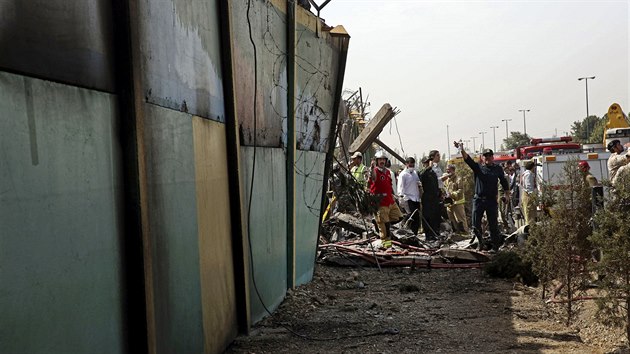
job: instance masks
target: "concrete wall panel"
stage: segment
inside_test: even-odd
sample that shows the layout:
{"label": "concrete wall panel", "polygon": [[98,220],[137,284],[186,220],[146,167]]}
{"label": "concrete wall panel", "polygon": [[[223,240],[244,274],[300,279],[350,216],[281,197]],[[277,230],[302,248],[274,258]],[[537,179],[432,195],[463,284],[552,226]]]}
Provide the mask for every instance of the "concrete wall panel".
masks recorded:
{"label": "concrete wall panel", "polygon": [[322,32],[319,39],[315,32],[315,25],[316,17],[303,14],[305,10],[299,9],[302,15],[297,17],[302,23],[297,24],[296,65],[296,81],[297,86],[296,99],[296,143],[298,149],[311,151],[326,152],[328,144],[328,135],[331,128],[332,111],[335,98],[335,87],[338,74],[338,65],[339,51],[335,46],[328,32]]}
{"label": "concrete wall panel", "polygon": [[[253,197],[251,201],[251,220],[249,229],[253,259],[254,273],[255,281],[264,303],[269,310],[275,309],[282,301],[286,293],[287,283],[287,277],[286,194],[286,177],[285,156],[282,149],[258,147],[256,151],[256,161],[254,174]],[[244,197],[242,202],[246,213],[242,218],[248,223],[248,216],[247,211],[251,193],[252,163],[254,155],[254,147],[241,147],[241,161],[243,193]],[[250,277],[251,318],[254,323],[267,315],[258,298]]]}
{"label": "concrete wall panel", "polygon": [[192,119],[191,115],[147,104],[145,108],[146,115],[145,124],[149,226],[149,232],[151,238],[157,347],[159,353],[199,353],[203,351],[202,315],[198,232]]}
{"label": "concrete wall panel", "polygon": [[236,302],[232,253],[229,189],[227,168],[226,133],[225,125],[197,117],[193,117],[193,125],[197,203],[197,210],[201,283],[201,290],[203,313],[203,323],[206,352],[214,353],[223,352],[237,333]]}
{"label": "concrete wall panel", "polygon": [[7,353],[120,353],[123,349],[122,336],[119,202],[120,198],[120,153],[116,140],[115,99],[111,95],[0,72],[0,183],[0,307],[0,351]]}
{"label": "concrete wall panel", "polygon": [[[270,2],[252,1],[249,11],[249,24],[246,15],[248,11],[247,1],[232,1],[234,49],[235,86],[237,109],[237,114],[239,118],[241,141],[242,145],[253,146],[255,141],[257,146],[280,147],[286,142],[286,135],[283,142],[283,133],[286,129],[287,105],[286,31],[286,16],[284,8],[280,8]],[[256,49],[256,58],[254,58],[254,47],[250,41],[249,34],[250,28]],[[257,117],[254,121],[254,90],[257,98],[256,107]],[[254,84],[255,68],[257,72],[257,88]]]}
{"label": "concrete wall panel", "polygon": [[197,0],[151,0],[139,2],[140,17],[137,21],[140,31],[140,48],[146,100],[151,103],[219,121],[224,121],[223,90],[222,86],[220,44],[218,12],[218,0],[209,1]]}
{"label": "concrete wall panel", "polygon": [[295,248],[296,254],[296,263],[295,267],[296,279],[296,285],[300,285],[309,282],[312,278],[314,269],[316,249],[317,246],[321,199],[322,194],[323,172],[326,154],[322,153],[305,151],[296,151],[296,158],[295,168],[296,178],[296,197],[295,201],[296,209],[296,244]]}
{"label": "concrete wall panel", "polygon": [[61,81],[80,86],[113,92],[114,87],[113,76],[113,55],[111,2],[106,0],[0,0],[0,68],[16,71],[57,81]]}

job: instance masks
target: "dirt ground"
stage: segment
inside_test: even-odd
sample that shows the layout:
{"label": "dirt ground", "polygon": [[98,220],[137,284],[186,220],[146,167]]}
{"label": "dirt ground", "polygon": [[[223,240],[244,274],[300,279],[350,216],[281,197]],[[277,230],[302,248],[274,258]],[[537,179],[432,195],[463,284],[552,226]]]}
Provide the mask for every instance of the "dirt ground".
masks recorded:
{"label": "dirt ground", "polygon": [[[479,269],[434,270],[384,269],[382,273],[376,268],[343,268],[317,265],[313,282],[289,292],[286,299],[275,313],[255,326],[250,335],[237,337],[227,353],[393,353],[446,352],[450,353],[529,352],[553,353],[562,352],[589,353],[628,352],[622,331],[605,328],[594,321],[594,304],[582,302],[580,316],[573,326],[565,327],[562,304],[546,304],[541,298],[541,289],[528,287],[506,280],[490,278]],[[287,328],[308,338],[303,338],[290,332]]]}

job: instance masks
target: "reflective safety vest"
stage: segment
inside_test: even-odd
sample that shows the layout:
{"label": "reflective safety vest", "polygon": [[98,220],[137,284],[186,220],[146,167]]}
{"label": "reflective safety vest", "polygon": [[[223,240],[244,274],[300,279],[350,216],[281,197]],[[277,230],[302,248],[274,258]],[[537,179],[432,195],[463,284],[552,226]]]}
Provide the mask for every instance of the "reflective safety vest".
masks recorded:
{"label": "reflective safety vest", "polygon": [[365,171],[366,173],[366,167],[364,164],[360,164],[360,165],[352,167],[351,172],[352,175],[356,180],[358,182],[363,186],[367,185],[366,184]]}

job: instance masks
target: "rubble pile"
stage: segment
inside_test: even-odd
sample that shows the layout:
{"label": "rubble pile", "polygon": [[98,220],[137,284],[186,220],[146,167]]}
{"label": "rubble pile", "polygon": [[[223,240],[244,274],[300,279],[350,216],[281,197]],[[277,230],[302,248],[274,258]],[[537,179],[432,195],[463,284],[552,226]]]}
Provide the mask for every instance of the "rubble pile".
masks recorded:
{"label": "rubble pile", "polygon": [[385,250],[381,247],[381,241],[378,237],[377,227],[371,217],[365,217],[358,213],[335,213],[323,223],[322,233],[318,250],[318,258],[320,262],[339,266],[435,268],[480,268],[491,259],[489,255],[475,250],[477,243],[471,241],[471,236],[454,233],[446,222],[442,224],[441,231],[442,236],[438,241],[426,242],[406,228],[404,222],[392,226],[393,241],[392,248]]}

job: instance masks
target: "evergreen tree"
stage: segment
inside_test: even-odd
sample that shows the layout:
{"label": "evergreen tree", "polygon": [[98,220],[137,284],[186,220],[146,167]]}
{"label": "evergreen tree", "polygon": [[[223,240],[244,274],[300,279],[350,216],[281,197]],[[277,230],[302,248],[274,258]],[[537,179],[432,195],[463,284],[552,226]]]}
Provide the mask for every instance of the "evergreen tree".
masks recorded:
{"label": "evergreen tree", "polygon": [[593,245],[599,249],[602,255],[601,260],[593,267],[600,279],[600,297],[597,301],[598,307],[598,318],[602,323],[619,327],[625,327],[627,337],[630,341],[630,313],[629,309],[630,299],[630,223],[628,219],[630,208],[630,174],[618,175],[619,180],[616,187],[610,190],[609,197],[605,202],[605,206],[596,214],[595,219],[596,230],[591,238]]}
{"label": "evergreen tree", "polygon": [[600,118],[594,115],[590,115],[581,121],[576,121],[572,123],[571,130],[571,135],[574,141],[582,143],[594,143],[601,142],[603,137],[603,132],[606,122],[607,118]]}
{"label": "evergreen tree", "polygon": [[585,183],[583,175],[578,171],[577,160],[565,163],[563,174],[563,187],[559,189],[547,185],[543,188],[543,192],[539,199],[544,205],[544,212],[539,215],[541,222],[530,226],[530,235],[526,251],[526,259],[532,262],[534,271],[546,288],[552,284],[554,280],[559,280],[561,285],[556,288],[560,295],[566,298],[567,326],[571,323],[575,310],[573,303],[577,294],[585,289],[585,284],[588,280],[587,263],[590,259],[592,248],[588,239],[592,231],[590,220],[591,216],[590,187]]}
{"label": "evergreen tree", "polygon": [[519,146],[527,145],[530,144],[531,138],[529,135],[521,133],[522,132],[510,132],[510,136],[504,139],[503,141],[503,145],[501,146],[504,146],[506,150],[509,150],[517,148]]}

